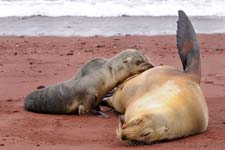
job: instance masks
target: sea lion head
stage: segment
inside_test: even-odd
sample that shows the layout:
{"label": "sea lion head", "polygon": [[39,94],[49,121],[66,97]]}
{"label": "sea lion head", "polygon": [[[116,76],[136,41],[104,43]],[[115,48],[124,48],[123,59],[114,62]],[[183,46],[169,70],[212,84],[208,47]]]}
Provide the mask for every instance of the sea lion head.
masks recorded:
{"label": "sea lion head", "polygon": [[151,144],[151,143],[160,139],[166,139],[163,137],[169,137],[167,136],[169,128],[166,126],[166,121],[163,117],[159,115],[154,115],[146,114],[144,115],[139,115],[136,117],[132,118],[127,122],[120,121],[119,127],[117,130],[117,134],[120,139],[124,141],[129,141],[131,145],[132,144]]}
{"label": "sea lion head", "polygon": [[[112,60],[117,61],[114,64],[113,68],[122,74],[124,73],[126,75],[125,79],[126,78],[133,75],[141,73],[146,70],[150,69],[150,68],[154,67],[153,63],[151,63],[151,62],[147,55],[146,55],[140,51],[133,49],[128,49],[126,50],[112,58]],[[117,59],[114,58],[117,57]]]}

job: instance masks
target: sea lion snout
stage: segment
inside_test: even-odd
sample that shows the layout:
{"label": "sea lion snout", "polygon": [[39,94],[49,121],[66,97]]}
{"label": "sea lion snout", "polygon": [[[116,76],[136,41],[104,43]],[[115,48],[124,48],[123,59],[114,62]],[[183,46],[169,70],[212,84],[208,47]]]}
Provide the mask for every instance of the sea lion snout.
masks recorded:
{"label": "sea lion snout", "polygon": [[143,70],[146,70],[154,67],[154,64],[150,62],[146,62],[142,64],[142,66]]}
{"label": "sea lion snout", "polygon": [[132,69],[129,70],[131,70],[135,73],[134,74],[138,73],[136,72],[141,73],[145,71],[154,67],[155,66],[150,60],[148,57],[143,55],[143,56],[138,58],[138,57],[133,59],[131,64]]}
{"label": "sea lion snout", "polygon": [[122,122],[120,123],[119,128],[117,133],[118,137],[122,140],[136,140],[139,135],[140,131],[142,130],[144,126],[144,121],[140,118],[138,118],[127,122],[124,122],[122,125]]}

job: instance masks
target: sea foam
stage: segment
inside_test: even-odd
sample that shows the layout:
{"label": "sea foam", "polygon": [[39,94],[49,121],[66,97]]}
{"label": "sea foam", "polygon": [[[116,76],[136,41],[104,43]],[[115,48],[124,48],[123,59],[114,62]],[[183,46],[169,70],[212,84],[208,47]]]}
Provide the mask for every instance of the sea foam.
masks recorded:
{"label": "sea foam", "polygon": [[33,16],[37,15],[46,16],[77,16],[100,17],[104,17],[121,16],[125,15],[130,16],[177,16],[177,10],[182,9],[190,16],[225,16],[225,10],[224,8],[225,4],[225,0],[0,0],[0,17],[19,16]]}

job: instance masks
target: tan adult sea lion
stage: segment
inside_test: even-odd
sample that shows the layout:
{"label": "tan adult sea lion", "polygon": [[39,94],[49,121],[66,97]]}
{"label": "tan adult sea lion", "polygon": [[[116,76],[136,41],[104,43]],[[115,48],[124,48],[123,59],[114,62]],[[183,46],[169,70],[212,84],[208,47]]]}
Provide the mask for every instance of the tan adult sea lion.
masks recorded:
{"label": "tan adult sea lion", "polygon": [[173,67],[167,66],[159,66],[148,70],[126,81],[118,87],[113,96],[109,99],[108,104],[112,106],[117,112],[124,113],[124,121],[119,126],[117,133],[120,138],[129,142],[136,142],[146,144],[163,140],[169,140],[184,137],[202,132],[207,129],[208,121],[208,108],[201,90],[200,87],[201,70],[200,55],[196,34],[190,21],[183,11],[179,11],[179,16],[177,34],[177,47],[183,66],[183,72]]}
{"label": "tan adult sea lion", "polygon": [[132,49],[128,49],[116,55],[110,59],[98,58],[92,60],[86,63],[78,72],[73,78],[64,82],[44,88],[34,90],[33,92],[26,96],[24,105],[26,110],[41,113],[64,114],[76,113],[81,114],[87,114],[94,111],[94,109],[100,102],[105,95],[120,83],[129,77],[133,75],[144,71],[154,66],[149,62],[149,58],[141,52],[137,50]]}

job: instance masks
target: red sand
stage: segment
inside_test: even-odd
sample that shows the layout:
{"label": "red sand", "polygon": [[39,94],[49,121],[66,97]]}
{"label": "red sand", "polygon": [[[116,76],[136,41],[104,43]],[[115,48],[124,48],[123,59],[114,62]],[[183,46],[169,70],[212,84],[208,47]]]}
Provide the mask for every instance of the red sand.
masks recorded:
{"label": "red sand", "polygon": [[92,116],[60,115],[54,115],[38,114],[25,111],[23,105],[25,95],[40,85],[48,85],[63,81],[72,77],[83,63],[95,57],[104,57],[108,58],[126,48],[137,48],[146,53],[156,65],[169,65],[181,68],[181,63],[178,56],[176,46],[175,36],[152,36],[154,37],[140,36],[110,37],[93,37],[89,38],[77,37],[0,37],[0,149],[6,149],[29,150],[34,148],[50,150],[61,149],[90,149],[94,150],[107,149],[180,149],[225,149],[225,34],[216,34],[214,35],[199,35],[199,40],[202,56],[202,88],[208,104],[210,116],[208,130],[201,134],[169,142],[145,146],[129,146],[117,139],[115,130],[117,126],[117,115],[113,111],[108,112],[110,119],[105,119]]}

